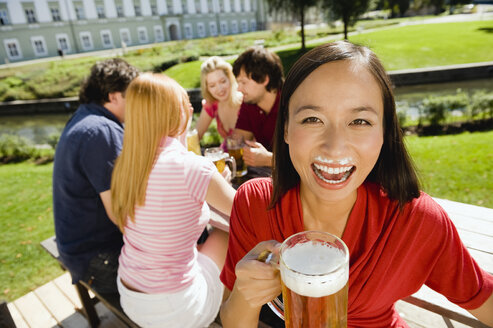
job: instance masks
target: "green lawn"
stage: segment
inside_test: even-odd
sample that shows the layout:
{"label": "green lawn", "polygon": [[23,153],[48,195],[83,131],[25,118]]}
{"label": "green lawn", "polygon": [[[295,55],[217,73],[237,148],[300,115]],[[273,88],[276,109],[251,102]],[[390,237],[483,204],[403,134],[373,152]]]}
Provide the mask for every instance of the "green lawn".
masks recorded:
{"label": "green lawn", "polygon": [[[38,245],[41,241],[54,234],[51,189],[52,164],[40,166],[28,163],[0,165],[0,230],[3,234],[3,241],[0,250],[0,278],[2,282],[2,298],[11,301],[25,294],[31,290],[51,280],[62,272],[57,263]],[[423,182],[423,190],[433,196],[493,208],[493,172],[490,167],[493,160],[493,131],[481,133],[468,133],[451,136],[429,137],[406,137],[407,145],[418,168]]]}
{"label": "green lawn", "polygon": [[29,163],[18,164],[0,165],[0,197],[1,201],[0,208],[0,230],[2,234],[2,247],[0,247],[0,264],[1,298],[11,301],[19,297],[33,289],[60,275],[62,271],[56,262],[40,247],[39,243],[54,234],[51,185],[53,164],[39,166]]}
{"label": "green lawn", "polygon": [[[493,20],[484,21],[415,25],[403,26],[350,36],[349,41],[368,46],[379,56],[387,70],[396,70],[468,63],[493,61]],[[175,79],[185,87],[189,88],[200,85],[200,61],[195,64],[191,63],[180,64],[164,72]],[[283,63],[285,75],[300,56],[300,47],[297,45],[292,48],[277,52]],[[313,49],[316,45],[307,46],[308,50]]]}

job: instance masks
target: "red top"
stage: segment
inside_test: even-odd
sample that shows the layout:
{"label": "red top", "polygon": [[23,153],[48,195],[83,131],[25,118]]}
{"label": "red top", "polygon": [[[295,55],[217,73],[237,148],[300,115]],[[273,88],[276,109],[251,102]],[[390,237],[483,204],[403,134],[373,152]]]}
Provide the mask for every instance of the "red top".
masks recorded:
{"label": "red top", "polygon": [[[424,193],[409,203],[399,212],[398,204],[387,197],[375,183],[365,183],[358,190],[357,199],[349,218],[342,238],[350,250],[350,264],[348,314],[348,327],[408,327],[394,308],[394,302],[416,292],[424,284],[444,295],[452,302],[466,309],[475,309],[482,305],[493,292],[493,276],[483,271],[473,259],[460,240],[456,229],[446,213],[431,197]],[[236,279],[234,269],[237,262],[259,242],[274,239],[281,242],[291,235],[304,230],[299,187],[289,190],[272,210],[266,210],[271,197],[272,187],[270,178],[249,180],[239,188],[236,194],[232,212],[228,252],[225,265],[221,274],[221,280],[231,290]]]}
{"label": "red top", "polygon": [[242,103],[239,113],[239,116],[236,123],[236,128],[252,132],[257,142],[261,143],[268,151],[272,151],[272,141],[274,133],[277,117],[280,98],[280,92],[278,92],[274,103],[269,113],[267,114],[258,106],[255,104]]}
{"label": "red top", "polygon": [[212,103],[213,104],[207,103],[204,98],[202,102],[203,108],[206,112],[211,118],[215,118],[217,123],[217,130],[219,134],[222,138],[225,138],[231,134],[232,134],[233,130],[233,129],[226,131],[219,117],[218,112],[218,103],[217,101]]}

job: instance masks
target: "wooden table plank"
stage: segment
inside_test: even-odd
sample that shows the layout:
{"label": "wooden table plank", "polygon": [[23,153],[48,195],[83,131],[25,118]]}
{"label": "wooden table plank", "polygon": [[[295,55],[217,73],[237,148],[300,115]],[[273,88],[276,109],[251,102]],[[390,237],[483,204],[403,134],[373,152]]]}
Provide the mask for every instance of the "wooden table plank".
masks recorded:
{"label": "wooden table plank", "polygon": [[70,274],[67,272],[62,275],[54,280],[53,281],[54,283],[60,290],[72,303],[77,309],[81,309],[82,305],[76,291],[74,286],[71,282],[71,278]]}
{"label": "wooden table plank", "polygon": [[460,214],[449,214],[449,216],[457,228],[471,232],[480,234],[491,237],[493,238],[493,223],[483,219],[478,218],[470,217]]}
{"label": "wooden table plank", "polygon": [[57,321],[59,324],[66,318],[75,313],[75,306],[67,296],[61,292],[59,288],[52,282],[50,282],[38,288],[34,292],[35,294],[45,306]]}
{"label": "wooden table plank", "polygon": [[448,324],[441,315],[432,312],[404,301],[397,301],[395,307],[399,314],[406,322],[410,328],[470,328],[470,326],[451,320]]}
{"label": "wooden table plank", "polygon": [[462,241],[468,249],[472,249],[483,252],[488,255],[493,256],[493,237],[487,236],[481,234],[475,233],[461,229],[457,230]]}
{"label": "wooden table plank", "polygon": [[58,327],[56,320],[52,316],[44,306],[39,300],[33,292],[27,294],[14,301],[15,305],[29,326],[35,328],[47,328]]}
{"label": "wooden table plank", "polygon": [[432,198],[445,209],[449,215],[460,215],[468,217],[481,219],[489,222],[493,223],[493,209],[488,208],[469,204],[462,203],[444,199]]}
{"label": "wooden table plank", "polygon": [[7,306],[17,328],[29,328],[29,326],[20,313],[14,303],[8,303]]}

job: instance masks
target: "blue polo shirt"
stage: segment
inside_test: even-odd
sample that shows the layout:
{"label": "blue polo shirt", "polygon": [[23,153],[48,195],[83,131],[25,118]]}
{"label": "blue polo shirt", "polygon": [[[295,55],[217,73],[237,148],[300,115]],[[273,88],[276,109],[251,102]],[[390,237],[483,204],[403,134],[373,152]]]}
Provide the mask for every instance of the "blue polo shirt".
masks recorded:
{"label": "blue polo shirt", "polygon": [[61,260],[71,273],[74,283],[83,278],[91,259],[101,252],[121,249],[123,244],[121,232],[112,222],[107,215],[99,194],[110,189],[112,173],[114,162],[121,150],[123,141],[123,126],[113,114],[105,108],[96,104],[82,104],[67,123],[63,131],[56,149],[54,162],[53,179],[53,203],[56,239]]}

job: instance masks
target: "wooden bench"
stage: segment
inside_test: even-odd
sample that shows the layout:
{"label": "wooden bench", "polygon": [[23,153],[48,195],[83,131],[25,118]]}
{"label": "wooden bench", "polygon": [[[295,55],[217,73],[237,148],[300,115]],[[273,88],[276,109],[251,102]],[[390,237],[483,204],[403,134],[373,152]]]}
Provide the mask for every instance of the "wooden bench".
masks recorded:
{"label": "wooden bench", "polygon": [[[82,311],[92,328],[98,327],[100,320],[95,309],[95,305],[97,302],[101,302],[123,322],[127,327],[138,328],[138,325],[128,318],[121,307],[119,297],[114,294],[101,294],[92,289],[85,281],[80,281],[74,284],[82,305]],[[55,259],[59,262],[60,265],[65,271],[66,269],[60,259],[55,237],[55,235],[41,242],[41,246]],[[95,296],[93,297],[90,296],[90,291]]]}

